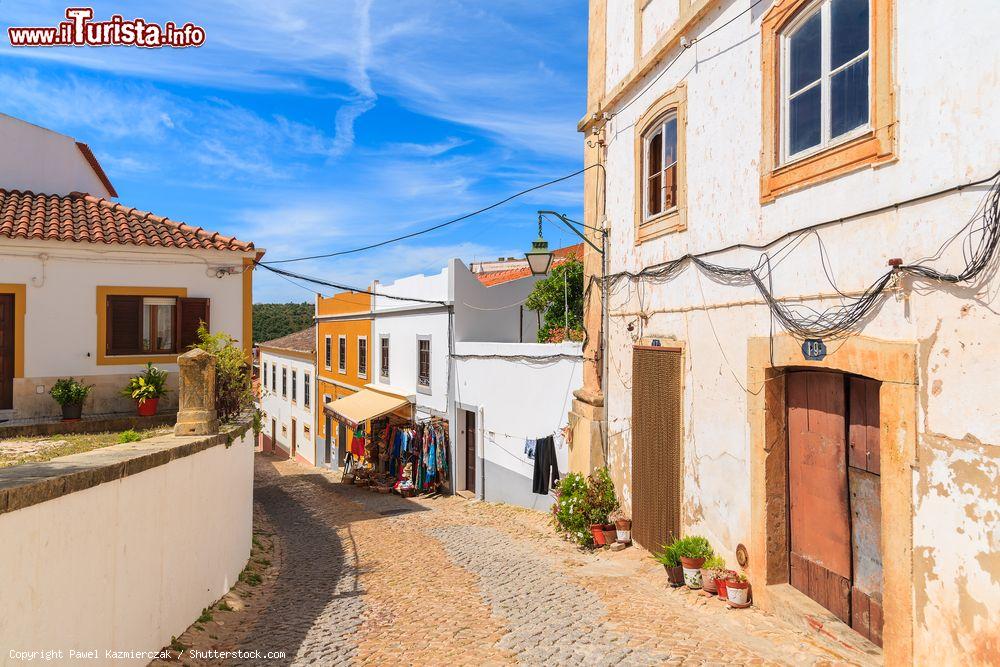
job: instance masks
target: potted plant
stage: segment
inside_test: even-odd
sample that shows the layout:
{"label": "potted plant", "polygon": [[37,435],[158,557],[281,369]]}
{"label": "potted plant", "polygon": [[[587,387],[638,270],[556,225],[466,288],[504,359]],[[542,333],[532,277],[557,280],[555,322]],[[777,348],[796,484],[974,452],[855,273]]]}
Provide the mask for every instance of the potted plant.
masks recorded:
{"label": "potted plant", "polygon": [[720,571],[725,571],[725,561],[720,555],[711,555],[701,567],[702,583],[703,588],[708,594],[713,595],[717,593],[716,577]]}
{"label": "potted plant", "polygon": [[667,574],[669,584],[673,587],[681,587],[684,583],[684,577],[680,559],[675,546],[677,541],[668,545],[663,545],[662,550],[658,553],[654,555],[654,559],[658,562],[662,564]]}
{"label": "potted plant", "polygon": [[729,582],[735,580],[737,576],[736,571],[723,569],[716,573],[716,582],[718,598],[724,601],[728,601],[727,587]]}
{"label": "potted plant", "polygon": [[736,575],[726,582],[727,598],[730,606],[734,608],[745,608],[750,606],[749,598],[750,590],[750,585],[745,575],[741,573],[737,574],[733,573]]}
{"label": "potted plant", "polygon": [[584,494],[584,508],[589,524],[590,531],[596,546],[602,546],[613,543],[616,539],[615,528],[614,524],[609,523],[609,516],[620,508],[613,482],[606,468],[599,468],[592,472],[587,481],[586,490]]}
{"label": "potted plant", "polygon": [[139,375],[132,377],[121,391],[122,396],[136,401],[138,414],[142,416],[152,416],[156,414],[159,399],[168,392],[166,385],[167,372],[154,367],[151,363],[147,363],[145,371]]}
{"label": "potted plant", "polygon": [[625,544],[631,543],[631,521],[627,516],[623,510],[620,508],[611,514],[610,518],[614,523],[616,531],[616,538],[618,542]]}
{"label": "potted plant", "polygon": [[57,380],[49,392],[52,397],[62,408],[63,420],[77,420],[81,419],[83,404],[93,385],[85,385],[71,377]]}
{"label": "potted plant", "polygon": [[707,539],[701,536],[688,536],[677,540],[675,545],[683,567],[685,584],[692,589],[700,589],[702,585],[701,568],[707,558],[713,555],[713,551]]}

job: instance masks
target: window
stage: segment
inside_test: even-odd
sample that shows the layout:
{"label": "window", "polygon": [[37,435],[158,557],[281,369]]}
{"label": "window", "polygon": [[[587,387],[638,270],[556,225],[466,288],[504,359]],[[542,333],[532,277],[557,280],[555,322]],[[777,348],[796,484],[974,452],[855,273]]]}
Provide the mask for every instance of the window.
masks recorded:
{"label": "window", "polygon": [[636,162],[635,211],[636,241],[641,242],[669,233],[683,231],[686,227],[685,143],[686,111],[686,86],[681,84],[658,99],[645,111],[636,124],[635,158]]}
{"label": "window", "polygon": [[294,402],[297,400],[297,372],[294,368],[291,372],[291,401]]}
{"label": "window", "polygon": [[287,368],[283,367],[282,370],[282,396],[287,398]]}
{"label": "window", "polygon": [[891,60],[894,0],[793,0],[775,5],[765,16],[762,24],[764,153],[761,163],[761,201],[766,203],[785,192],[821,182],[864,166],[878,164],[895,159],[895,115]]}
{"label": "window", "polygon": [[677,118],[676,111],[671,111],[664,117],[658,120],[644,139],[644,161],[646,170],[644,199],[645,203],[644,222],[652,219],[676,205],[677,135]]}
{"label": "window", "polygon": [[325,361],[324,365],[327,370],[332,370],[332,338],[328,334],[325,338]]}
{"label": "window", "polygon": [[341,334],[338,341],[338,369],[340,373],[346,373],[347,365],[347,337]]}
{"label": "window", "polygon": [[867,130],[869,118],[869,58],[870,54],[869,15],[869,0],[823,0],[803,13],[785,33],[782,39],[784,69],[782,117],[783,123],[783,158],[788,161],[854,135],[858,129]]}
{"label": "window", "polygon": [[309,408],[311,404],[311,378],[309,373],[305,373],[303,379],[304,383],[303,392],[303,404],[305,408]]}
{"label": "window", "polygon": [[263,369],[262,376],[263,387],[267,390],[268,384],[268,367],[267,362],[263,362],[262,369]]}
{"label": "window", "polygon": [[367,337],[363,336],[358,336],[358,376],[362,378],[367,378]]}
{"label": "window", "polygon": [[431,360],[431,342],[430,337],[424,336],[419,336],[417,342],[417,382],[418,388],[430,389]]}
{"label": "window", "polygon": [[276,364],[272,363],[271,366],[271,390],[275,392],[277,391],[276,374]]}
{"label": "window", "polygon": [[389,377],[389,363],[390,359],[389,352],[389,335],[380,335],[380,378],[388,383]]}
{"label": "window", "polygon": [[[201,321],[208,322],[208,299],[193,299],[171,296],[148,296],[136,294],[116,294],[108,292],[126,290],[130,288],[98,287],[98,303],[102,304],[104,317],[99,319],[98,331],[104,338],[104,347],[97,363],[102,362],[104,356],[173,354],[197,342],[196,332]],[[161,292],[179,291],[165,289]]]}

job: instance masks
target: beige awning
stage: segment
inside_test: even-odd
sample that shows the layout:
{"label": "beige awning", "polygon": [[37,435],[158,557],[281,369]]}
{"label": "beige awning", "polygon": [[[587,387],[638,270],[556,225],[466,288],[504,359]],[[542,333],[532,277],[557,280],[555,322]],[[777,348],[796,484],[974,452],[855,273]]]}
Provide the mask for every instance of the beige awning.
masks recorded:
{"label": "beige awning", "polygon": [[388,414],[411,404],[407,398],[370,389],[363,389],[354,394],[325,404],[324,411],[337,420],[345,422],[353,428],[364,422]]}

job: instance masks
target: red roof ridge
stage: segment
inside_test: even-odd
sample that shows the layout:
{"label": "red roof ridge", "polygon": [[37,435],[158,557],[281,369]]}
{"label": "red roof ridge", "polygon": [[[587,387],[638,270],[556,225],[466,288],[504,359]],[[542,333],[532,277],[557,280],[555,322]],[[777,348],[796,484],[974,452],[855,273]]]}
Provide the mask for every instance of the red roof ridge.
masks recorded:
{"label": "red roof ridge", "polygon": [[118,198],[118,194],[116,190],[94,154],[88,145],[85,143],[77,141],[76,145],[95,173],[112,197]]}

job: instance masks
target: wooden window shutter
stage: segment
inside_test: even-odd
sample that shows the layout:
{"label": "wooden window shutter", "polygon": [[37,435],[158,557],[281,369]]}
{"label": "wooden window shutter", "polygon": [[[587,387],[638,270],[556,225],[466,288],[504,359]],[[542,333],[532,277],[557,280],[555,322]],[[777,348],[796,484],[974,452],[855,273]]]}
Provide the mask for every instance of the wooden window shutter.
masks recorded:
{"label": "wooden window shutter", "polygon": [[111,355],[120,355],[139,354],[142,350],[142,297],[111,295],[106,298],[106,354]]}
{"label": "wooden window shutter", "polygon": [[197,332],[202,321],[210,331],[210,300],[206,298],[178,298],[178,344],[177,349],[179,353],[184,353],[191,347],[199,342]]}

